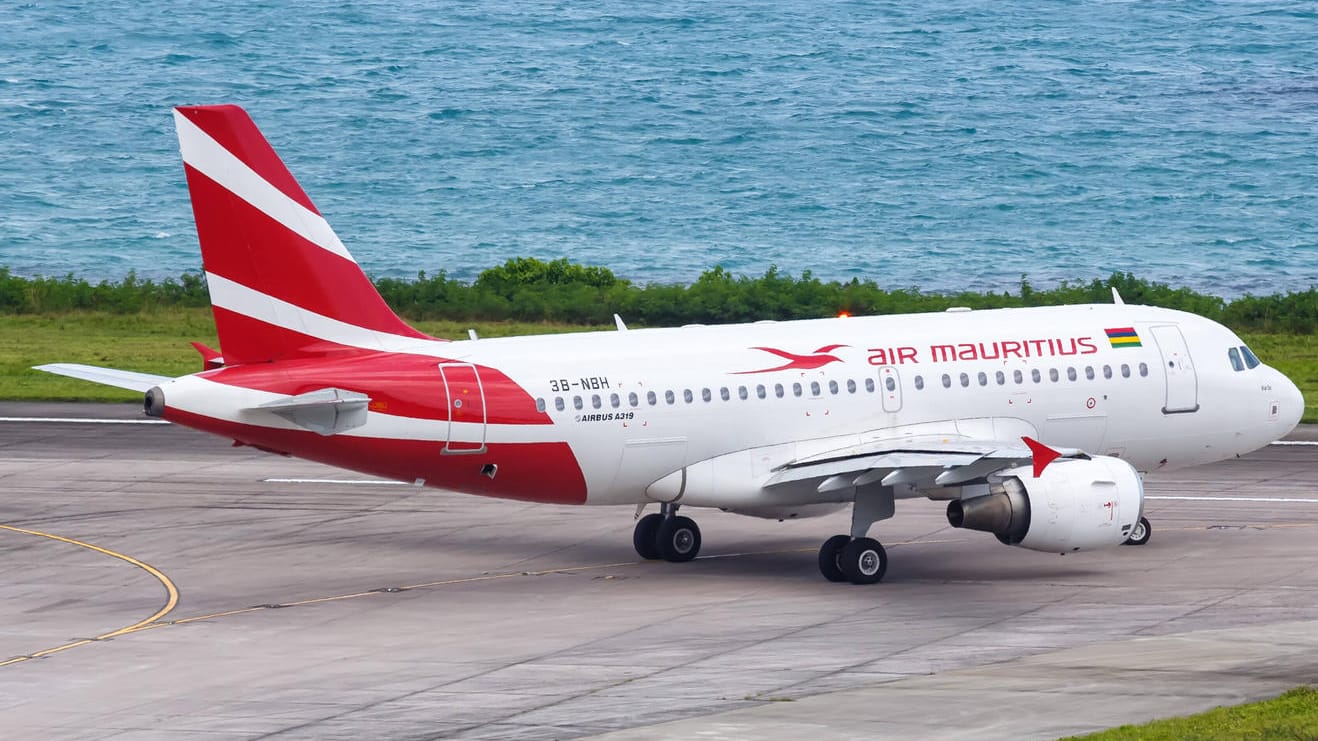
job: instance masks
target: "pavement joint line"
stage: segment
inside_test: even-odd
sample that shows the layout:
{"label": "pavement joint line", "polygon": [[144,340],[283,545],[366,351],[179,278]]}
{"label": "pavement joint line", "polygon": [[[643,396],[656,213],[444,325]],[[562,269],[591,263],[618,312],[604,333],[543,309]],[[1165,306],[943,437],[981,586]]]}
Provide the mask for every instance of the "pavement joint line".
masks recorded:
{"label": "pavement joint line", "polygon": [[136,623],[87,639],[81,639],[58,646],[16,657],[0,662],[0,667],[3,667],[47,656],[95,642],[129,634],[156,625],[158,620],[173,610],[179,601],[179,590],[164,573],[152,566],[133,557],[85,542],[49,533],[0,524],[0,529],[22,534],[40,537],[80,547],[118,559],[144,570],[158,581],[164,587],[167,597],[165,604],[154,614]]}

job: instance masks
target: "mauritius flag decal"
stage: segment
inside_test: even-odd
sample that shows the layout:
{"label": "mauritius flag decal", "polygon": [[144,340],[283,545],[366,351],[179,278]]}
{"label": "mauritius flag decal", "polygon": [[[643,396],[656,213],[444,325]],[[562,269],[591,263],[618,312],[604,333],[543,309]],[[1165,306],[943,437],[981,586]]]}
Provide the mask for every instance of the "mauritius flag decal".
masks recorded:
{"label": "mauritius flag decal", "polygon": [[1125,327],[1123,328],[1111,328],[1105,329],[1106,334],[1113,348],[1142,347],[1142,342],[1133,327]]}

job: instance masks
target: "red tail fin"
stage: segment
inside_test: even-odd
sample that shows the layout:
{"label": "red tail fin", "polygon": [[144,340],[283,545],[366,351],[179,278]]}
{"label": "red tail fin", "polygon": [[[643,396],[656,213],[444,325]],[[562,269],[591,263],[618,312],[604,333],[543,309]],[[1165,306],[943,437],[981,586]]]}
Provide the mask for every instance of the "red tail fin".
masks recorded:
{"label": "red tail fin", "polygon": [[347,347],[380,348],[390,338],[425,338],[393,313],[244,110],[232,105],[175,108],[175,120],[221,347],[227,366],[315,355]]}

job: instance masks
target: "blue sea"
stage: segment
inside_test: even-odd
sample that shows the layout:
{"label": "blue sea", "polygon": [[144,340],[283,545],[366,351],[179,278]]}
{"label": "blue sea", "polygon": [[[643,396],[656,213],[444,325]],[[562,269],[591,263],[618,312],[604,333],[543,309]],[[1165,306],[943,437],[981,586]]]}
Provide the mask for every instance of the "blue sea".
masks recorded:
{"label": "blue sea", "polygon": [[1318,283],[1318,5],[1309,2],[1064,2],[909,0],[842,2],[807,0],[472,2],[117,2],[8,3],[0,17],[0,264],[21,275],[73,273],[90,279],[173,276],[201,267],[169,110],[172,105],[232,102],[247,108],[366,270],[377,277],[439,272],[466,279],[513,256],[567,257],[639,282],[687,282],[715,265],[750,276],[770,269],[933,290],[1016,290],[1023,274],[1036,286],[1092,279],[1120,271],[1225,296],[1306,289]]}

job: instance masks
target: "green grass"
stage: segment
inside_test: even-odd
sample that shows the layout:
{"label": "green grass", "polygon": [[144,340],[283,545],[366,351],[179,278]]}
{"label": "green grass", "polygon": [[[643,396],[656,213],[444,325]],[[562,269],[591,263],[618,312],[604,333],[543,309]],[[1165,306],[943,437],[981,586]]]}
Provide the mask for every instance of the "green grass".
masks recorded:
{"label": "green grass", "polygon": [[[96,312],[0,315],[0,400],[134,401],[139,394],[31,370],[31,366],[54,362],[76,362],[174,376],[195,372],[201,368],[200,357],[188,343],[195,340],[218,346],[209,308],[178,308],[131,314]],[[1284,372],[1299,385],[1306,399],[1305,422],[1318,423],[1318,338],[1311,335],[1271,334],[1247,334],[1243,337],[1263,360]],[[476,328],[482,337],[490,337],[580,331],[613,327],[585,327],[558,323],[482,322],[422,320],[414,323],[421,330],[437,337],[466,338],[468,326]]]}
{"label": "green grass", "polygon": [[1219,707],[1201,714],[1155,721],[1144,725],[1127,725],[1094,734],[1075,737],[1067,740],[1104,741],[1179,741],[1183,739],[1318,739],[1318,689],[1301,687],[1289,691],[1276,698],[1260,702],[1231,707]]}
{"label": "green grass", "polygon": [[[56,362],[82,363],[177,377],[202,370],[201,358],[189,343],[195,340],[217,348],[218,344],[209,308],[178,308],[133,314],[94,312],[69,312],[53,315],[0,315],[0,400],[119,401],[138,401],[141,394],[32,370],[31,366]],[[413,325],[432,336],[457,339],[467,337],[467,328],[474,327],[482,337],[585,331],[602,327],[506,322],[417,321]]]}

